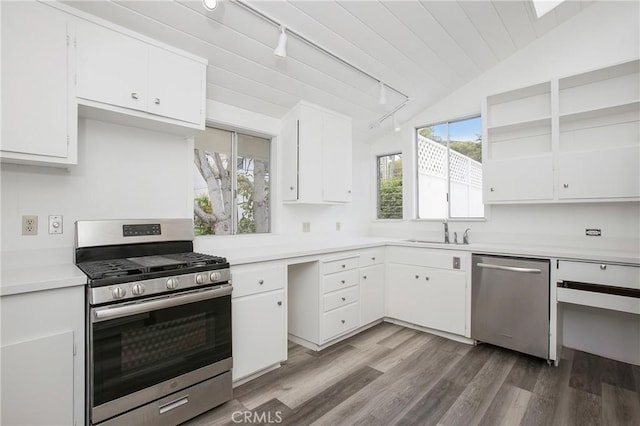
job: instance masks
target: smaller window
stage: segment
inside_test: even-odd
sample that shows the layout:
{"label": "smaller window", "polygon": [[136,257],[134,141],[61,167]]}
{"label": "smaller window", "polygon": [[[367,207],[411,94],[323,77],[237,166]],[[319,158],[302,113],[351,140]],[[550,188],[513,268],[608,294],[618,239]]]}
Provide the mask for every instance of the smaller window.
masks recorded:
{"label": "smaller window", "polygon": [[377,219],[403,219],[403,213],[402,169],[402,159],[400,153],[396,153],[377,157]]}

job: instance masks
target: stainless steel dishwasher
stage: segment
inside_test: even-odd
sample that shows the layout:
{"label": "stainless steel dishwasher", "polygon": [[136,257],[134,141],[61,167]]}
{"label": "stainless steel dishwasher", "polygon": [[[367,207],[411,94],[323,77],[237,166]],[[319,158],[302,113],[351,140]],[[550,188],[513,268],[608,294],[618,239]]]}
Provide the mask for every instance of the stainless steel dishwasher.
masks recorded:
{"label": "stainless steel dishwasher", "polygon": [[550,272],[549,260],[473,254],[472,260],[471,339],[511,349],[549,360],[549,292]]}

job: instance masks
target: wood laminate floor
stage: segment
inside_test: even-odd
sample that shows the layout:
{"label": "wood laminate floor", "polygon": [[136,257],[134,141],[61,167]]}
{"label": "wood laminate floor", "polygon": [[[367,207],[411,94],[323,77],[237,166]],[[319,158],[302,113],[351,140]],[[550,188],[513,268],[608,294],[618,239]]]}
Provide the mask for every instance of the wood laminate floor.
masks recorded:
{"label": "wood laminate floor", "polygon": [[546,361],[489,345],[471,346],[389,323],[383,323],[317,353],[290,342],[288,362],[280,368],[235,389],[233,400],[186,423],[190,426],[249,424],[325,425],[598,425],[608,426],[640,424],[640,367],[577,351],[565,350],[559,367],[549,367]]}

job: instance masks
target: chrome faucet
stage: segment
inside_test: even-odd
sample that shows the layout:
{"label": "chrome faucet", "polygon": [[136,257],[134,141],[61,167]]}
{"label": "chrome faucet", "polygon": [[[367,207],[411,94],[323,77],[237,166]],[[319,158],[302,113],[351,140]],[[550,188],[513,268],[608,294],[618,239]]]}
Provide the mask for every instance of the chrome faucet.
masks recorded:
{"label": "chrome faucet", "polygon": [[444,228],[444,243],[448,244],[449,242],[450,244],[449,235],[448,223],[447,219],[445,219],[443,220]]}
{"label": "chrome faucet", "polygon": [[468,228],[464,231],[463,238],[463,244],[468,245],[469,243],[469,238],[468,231],[470,231],[470,228]]}

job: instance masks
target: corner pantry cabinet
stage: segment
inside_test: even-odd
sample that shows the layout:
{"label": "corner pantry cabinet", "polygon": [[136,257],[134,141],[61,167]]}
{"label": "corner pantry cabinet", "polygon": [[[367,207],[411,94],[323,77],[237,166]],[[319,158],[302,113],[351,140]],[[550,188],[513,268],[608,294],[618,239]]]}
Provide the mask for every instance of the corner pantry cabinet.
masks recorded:
{"label": "corner pantry cabinet", "polygon": [[351,202],[352,168],[352,126],[350,118],[307,102],[300,102],[283,119],[281,132],[283,152],[282,178],[283,201],[305,204],[326,204]]}
{"label": "corner pantry cabinet", "polygon": [[483,137],[484,197],[486,203],[546,202],[634,201],[640,199],[640,60],[623,63],[487,97],[484,107],[484,133]]}
{"label": "corner pantry cabinet", "polygon": [[0,154],[2,162],[21,163],[32,163],[64,166],[77,163],[77,108],[75,102],[75,87],[73,83],[75,64],[75,51],[73,47],[74,25],[70,16],[44,3],[34,2],[8,2],[0,2],[1,14],[2,84],[2,129]]}

